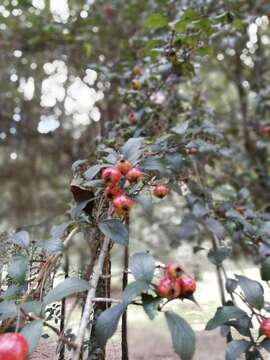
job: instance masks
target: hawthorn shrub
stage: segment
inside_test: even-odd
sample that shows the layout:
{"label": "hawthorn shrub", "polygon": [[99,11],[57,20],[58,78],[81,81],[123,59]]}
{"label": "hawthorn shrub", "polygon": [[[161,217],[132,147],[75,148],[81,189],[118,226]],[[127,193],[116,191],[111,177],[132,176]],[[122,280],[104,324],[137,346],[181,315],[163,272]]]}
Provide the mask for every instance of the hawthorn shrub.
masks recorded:
{"label": "hawthorn shrub", "polygon": [[[196,251],[203,251],[216,270],[222,302],[212,319],[206,319],[206,331],[220,328],[227,341],[226,360],[234,360],[245,354],[246,359],[263,359],[263,351],[270,352],[270,334],[269,307],[264,290],[270,279],[269,241],[270,233],[270,218],[263,194],[269,187],[267,155],[269,128],[264,119],[254,125],[248,122],[248,99],[243,81],[245,75],[254,91],[258,84],[250,78],[249,67],[243,69],[243,64],[229,58],[223,63],[234,70],[232,77],[240,99],[241,125],[243,137],[239,143],[232,143],[234,128],[232,124],[220,125],[216,114],[226,116],[207,99],[203,82],[206,75],[201,68],[208,60],[213,67],[218,65],[213,55],[227,48],[244,55],[256,64],[259,60],[256,52],[245,53],[249,26],[257,24],[257,36],[262,37],[268,30],[267,8],[263,2],[257,5],[242,1],[210,2],[191,1],[179,7],[175,1],[157,1],[150,5],[141,25],[133,31],[129,43],[132,48],[132,55],[129,61],[118,61],[118,71],[104,74],[113,85],[109,96],[118,106],[113,119],[105,123],[103,136],[96,147],[95,160],[77,160],[72,167],[74,177],[69,187],[75,201],[68,212],[68,222],[53,226],[48,240],[33,240],[28,231],[22,230],[9,237],[11,257],[6,257],[2,280],[0,311],[1,329],[0,344],[0,360],[8,333],[19,333],[27,340],[29,355],[37,348],[41,337],[48,337],[46,327],[54,332],[58,339],[59,359],[104,359],[106,344],[115,332],[121,318],[122,336],[122,359],[128,359],[127,333],[127,311],[129,305],[141,306],[152,322],[161,312],[167,322],[174,349],[182,360],[192,359],[196,348],[195,333],[181,313],[181,301],[193,301],[196,307],[196,283],[192,275],[185,272],[185,265],[172,262],[162,266],[148,251],[129,255],[129,231],[130,215],[134,207],[141,207],[146,219],[151,221],[155,204],[172,195],[183,203],[178,224],[163,224],[163,229],[168,235],[168,241],[176,246],[188,239]],[[224,261],[240,253],[248,255],[261,270],[261,283],[237,273],[233,279],[228,277]],[[111,247],[123,248],[124,261],[121,299],[111,298]],[[82,311],[76,330],[69,326],[65,298],[74,295]],[[78,261],[75,277],[69,267],[78,232],[84,236],[84,242],[81,256],[83,262]],[[119,21],[115,15],[121,2],[116,1],[114,5],[105,4],[102,15],[111,20],[111,26]],[[258,98],[255,108],[262,116],[269,113],[267,96],[263,93]],[[171,302],[179,303],[179,314],[168,309]],[[55,275],[63,273],[65,279],[56,285]],[[11,354],[10,359],[25,359],[25,348],[17,358]],[[211,241],[212,246],[205,248],[205,239]]]}

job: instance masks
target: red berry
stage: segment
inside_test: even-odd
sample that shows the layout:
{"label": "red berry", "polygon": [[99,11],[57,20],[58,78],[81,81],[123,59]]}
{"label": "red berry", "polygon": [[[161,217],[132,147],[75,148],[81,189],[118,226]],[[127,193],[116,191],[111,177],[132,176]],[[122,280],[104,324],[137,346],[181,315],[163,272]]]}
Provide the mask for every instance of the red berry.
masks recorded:
{"label": "red berry", "polygon": [[122,194],[121,189],[117,186],[113,187],[107,186],[104,191],[104,194],[105,198],[109,199],[110,200],[114,199],[117,196]]}
{"label": "red berry", "polygon": [[132,72],[133,70],[133,74],[136,76],[138,76],[142,75],[142,73],[143,71],[141,66],[137,64],[137,65],[134,66]]}
{"label": "red berry", "polygon": [[138,79],[133,79],[132,82],[132,86],[133,90],[141,90],[142,86],[142,84],[140,80]]}
{"label": "red berry", "polygon": [[266,125],[261,128],[260,129],[260,133],[263,134],[270,134],[270,125]]}
{"label": "red berry", "polygon": [[114,198],[113,203],[114,208],[116,213],[120,216],[125,215],[129,212],[133,204],[133,201],[126,195],[122,194]]}
{"label": "red berry", "polygon": [[176,279],[177,278],[181,275],[183,271],[179,264],[173,260],[166,265],[165,273],[166,271],[166,276],[170,278]]}
{"label": "red berry", "polygon": [[131,168],[126,175],[127,180],[131,183],[137,182],[143,178],[143,174],[142,173],[139,169],[135,168]]}
{"label": "red berry", "polygon": [[115,185],[120,182],[121,177],[121,173],[118,169],[112,168],[107,168],[103,170],[102,174],[102,178],[106,183],[107,184],[113,186],[111,185]]}
{"label": "red berry", "polygon": [[135,112],[130,112],[132,113],[129,113],[128,117],[128,121],[130,124],[131,125],[136,125],[137,123],[137,117]]}
{"label": "red berry", "polygon": [[167,277],[165,277],[161,279],[159,284],[157,288],[157,293],[162,297],[169,299],[174,299],[180,296],[181,292],[181,287],[179,282],[174,279]]}
{"label": "red berry", "polygon": [[28,353],[29,349],[28,344],[24,336],[18,333],[6,333],[2,335],[0,335],[0,360],[26,360]]}
{"label": "red berry", "polygon": [[126,175],[128,172],[132,167],[132,165],[126,160],[123,159],[119,161],[117,165],[117,169],[124,175]]}
{"label": "red berry", "polygon": [[109,4],[105,4],[103,9],[105,17],[109,18],[107,19],[111,18],[114,14],[114,10]]}
{"label": "red berry", "polygon": [[267,337],[270,338],[270,319],[264,319],[261,324],[260,327],[261,332]]}
{"label": "red berry", "polygon": [[153,191],[154,196],[158,197],[159,198],[164,198],[169,192],[169,190],[167,186],[163,184],[162,184],[155,186],[155,187]]}
{"label": "red berry", "polygon": [[196,288],[196,284],[195,279],[191,276],[183,274],[183,276],[182,274],[178,280],[178,281],[181,287],[181,295],[184,296],[191,295],[195,292]]}

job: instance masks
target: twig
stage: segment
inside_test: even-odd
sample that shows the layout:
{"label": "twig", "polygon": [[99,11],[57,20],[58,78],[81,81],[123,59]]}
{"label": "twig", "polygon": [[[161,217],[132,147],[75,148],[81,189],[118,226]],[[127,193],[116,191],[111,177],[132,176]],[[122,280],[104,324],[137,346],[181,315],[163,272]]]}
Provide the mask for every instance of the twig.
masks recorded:
{"label": "twig", "polygon": [[[86,329],[90,315],[93,310],[93,307],[96,290],[99,279],[102,273],[102,271],[107,252],[109,247],[110,241],[109,237],[105,237],[102,246],[97,263],[95,267],[92,275],[89,281],[90,287],[87,296],[84,309],[81,320],[76,340],[75,341],[76,347],[73,351],[71,356],[72,360],[79,360],[80,356],[81,349]],[[90,326],[89,332],[91,336],[92,325]]]}

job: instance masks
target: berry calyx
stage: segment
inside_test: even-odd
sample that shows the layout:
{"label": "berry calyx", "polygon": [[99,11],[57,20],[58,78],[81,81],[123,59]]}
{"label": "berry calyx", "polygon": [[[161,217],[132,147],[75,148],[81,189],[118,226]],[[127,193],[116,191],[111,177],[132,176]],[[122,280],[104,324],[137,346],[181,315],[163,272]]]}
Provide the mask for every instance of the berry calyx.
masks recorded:
{"label": "berry calyx", "polygon": [[173,279],[177,279],[178,278],[182,275],[183,271],[179,264],[177,262],[173,261],[170,261],[166,266],[165,270],[166,276]]}
{"label": "berry calyx", "polygon": [[126,160],[123,159],[119,161],[117,165],[117,169],[124,175],[126,175],[132,167],[132,165]]}
{"label": "berry calyx", "polygon": [[135,112],[130,112],[132,113],[129,113],[128,117],[128,121],[130,124],[131,125],[136,125],[137,123],[137,117]]}
{"label": "berry calyx", "polygon": [[174,279],[167,277],[165,277],[161,279],[159,284],[156,290],[159,296],[172,300],[170,299],[174,299],[180,296],[181,292],[181,287],[179,282]]}
{"label": "berry calyx", "polygon": [[112,186],[118,184],[121,178],[121,173],[118,169],[112,168],[107,168],[102,171],[102,175],[101,177],[105,182],[107,184]]}
{"label": "berry calyx", "polygon": [[142,173],[139,169],[135,168],[131,168],[126,175],[126,179],[131,183],[133,183],[137,182],[143,178],[143,174]]}
{"label": "berry calyx", "polygon": [[18,333],[6,333],[0,336],[0,360],[26,360],[29,350],[28,344],[24,336]]}
{"label": "berry calyx", "polygon": [[133,90],[137,90],[137,91],[141,90],[142,86],[142,84],[140,80],[138,79],[133,79],[131,84],[133,89]]}
{"label": "berry calyx", "polygon": [[107,186],[104,191],[104,194],[105,198],[109,199],[110,200],[114,199],[117,196],[121,195],[122,193],[121,189],[117,186],[112,187],[108,186]]}
{"label": "berry calyx", "polygon": [[120,195],[115,197],[113,201],[113,204],[115,212],[120,216],[126,215],[131,209],[133,202],[127,195],[122,194]]}
{"label": "berry calyx", "polygon": [[196,284],[195,280],[192,276],[183,274],[180,277],[178,280],[179,283],[181,288],[181,295],[184,296],[192,295],[195,292],[196,288]]}
{"label": "berry calyx", "polygon": [[154,196],[155,196],[162,199],[163,198],[169,193],[169,190],[167,186],[163,184],[162,184],[155,186],[155,187],[153,191]]}
{"label": "berry calyx", "polygon": [[270,319],[264,319],[261,324],[260,327],[261,332],[268,338],[270,338]]}

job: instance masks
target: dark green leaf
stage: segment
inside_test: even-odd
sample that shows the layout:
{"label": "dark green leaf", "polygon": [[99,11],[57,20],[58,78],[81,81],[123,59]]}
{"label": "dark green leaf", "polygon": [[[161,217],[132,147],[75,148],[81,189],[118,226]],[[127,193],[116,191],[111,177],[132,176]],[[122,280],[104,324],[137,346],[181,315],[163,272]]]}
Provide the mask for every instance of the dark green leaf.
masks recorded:
{"label": "dark green leaf", "polygon": [[28,232],[24,230],[18,232],[11,237],[11,241],[15,244],[25,249],[28,248],[28,247],[30,243],[30,237]]}
{"label": "dark green leaf", "polygon": [[223,225],[217,220],[212,218],[208,218],[207,220],[206,218],[206,225],[209,230],[210,231],[219,238],[221,239],[224,238],[225,234],[225,231]]}
{"label": "dark green leaf", "polygon": [[144,294],[143,292],[142,296],[142,300],[143,306],[145,312],[148,316],[150,320],[153,320],[156,316],[158,312],[158,310],[157,312],[158,307],[162,301],[162,298],[160,297],[155,297],[149,294]]}
{"label": "dark green leaf", "polygon": [[215,265],[221,265],[224,260],[230,256],[232,249],[226,246],[222,246],[216,249],[211,249],[208,254],[207,256],[208,256],[209,261]]}
{"label": "dark green leaf", "polygon": [[126,310],[126,306],[122,303],[120,303],[108,309],[101,313],[97,320],[96,327],[95,326],[96,336],[99,344],[103,347],[106,345],[108,339],[114,334],[117,329],[118,323],[120,319],[120,318],[125,311]]}
{"label": "dark green leaf", "polygon": [[129,241],[129,235],[127,227],[123,224],[121,220],[117,219],[109,219],[108,220],[104,220],[104,221],[99,223],[98,226],[101,231],[104,235],[108,237],[115,242],[121,245],[127,246]]}
{"label": "dark green leaf", "polygon": [[15,303],[10,301],[2,301],[0,304],[0,321],[3,321],[11,317],[15,317],[17,314],[17,307]]}
{"label": "dark green leaf", "polygon": [[152,280],[155,268],[155,259],[150,254],[141,252],[133,255],[130,259],[129,267],[132,273],[136,280],[142,280],[147,282],[151,282]]}
{"label": "dark green leaf", "polygon": [[93,179],[100,171],[103,168],[111,166],[110,164],[104,164],[100,165],[98,164],[91,167],[86,171],[85,171],[83,175],[84,175],[85,179],[89,181]]}
{"label": "dark green leaf", "polygon": [[8,275],[15,281],[19,283],[23,283],[26,275],[28,261],[26,257],[22,255],[14,255],[12,258],[8,268]]}
{"label": "dark green leaf", "polygon": [[50,235],[54,238],[61,238],[64,234],[67,229],[71,223],[70,221],[62,224],[56,225],[53,226],[50,232]]}
{"label": "dark green leaf", "polygon": [[43,322],[39,320],[35,320],[23,327],[23,328],[20,332],[26,339],[28,343],[29,347],[29,354],[32,354],[33,352],[37,347],[40,340],[42,334]]}
{"label": "dark green leaf", "polygon": [[121,152],[126,160],[133,164],[134,162],[138,160],[141,155],[141,151],[140,150],[143,143],[143,138],[131,138],[125,143],[121,149]]}
{"label": "dark green leaf", "polygon": [[123,303],[127,305],[132,302],[135,298],[143,292],[149,289],[149,284],[143,281],[136,281],[134,282],[129,284],[125,289],[123,293]]}
{"label": "dark green leaf", "polygon": [[64,248],[63,241],[59,238],[53,238],[46,240],[42,240],[37,243],[37,245],[45,250],[49,253],[62,252]]}
{"label": "dark green leaf", "polygon": [[226,353],[226,360],[237,360],[240,356],[242,354],[246,352],[250,346],[251,345],[250,342],[249,342],[245,340],[233,340],[235,341],[231,341],[227,346]]}
{"label": "dark green leaf", "polygon": [[142,169],[150,171],[157,171],[161,172],[164,171],[164,161],[162,158],[156,157],[149,157],[147,158],[146,158],[140,162],[140,167],[141,165]]}
{"label": "dark green leaf", "polygon": [[40,315],[42,308],[42,303],[39,301],[31,301],[24,303],[19,306],[24,310],[25,313],[33,313],[37,315],[38,316]]}
{"label": "dark green leaf", "polygon": [[237,287],[238,283],[236,280],[228,278],[226,281],[226,284],[225,284],[227,292],[230,293],[234,292]]}
{"label": "dark green leaf", "polygon": [[62,282],[57,285],[52,289],[51,289],[45,297],[43,301],[45,306],[53,302],[57,302],[70,295],[85,291],[89,289],[89,285],[87,281],[77,278],[67,278]]}
{"label": "dark green leaf", "polygon": [[186,121],[172,128],[171,131],[179,135],[184,135],[188,129],[189,125],[189,121]]}
{"label": "dark green leaf", "polygon": [[270,258],[268,258],[270,257],[266,258],[263,262],[261,266],[261,276],[262,280],[267,281],[269,281],[270,279]]}
{"label": "dark green leaf", "polygon": [[258,282],[250,279],[244,276],[238,275],[236,275],[237,280],[238,278],[240,288],[241,288],[244,293],[246,299],[249,304],[250,305],[255,308],[260,310],[263,307],[264,303],[264,291],[262,285]]}
{"label": "dark green leaf", "polygon": [[166,311],[165,314],[166,319],[171,335],[173,345],[176,353],[180,356],[182,360],[191,360],[195,351],[195,336],[194,332],[188,323],[182,318],[178,315],[171,311]]}
{"label": "dark green leaf", "polygon": [[209,320],[206,326],[206,330],[212,330],[228,322],[228,321],[241,319],[246,318],[248,317],[246,313],[242,310],[239,308],[235,306],[223,306],[218,308],[215,314],[213,319]]}

